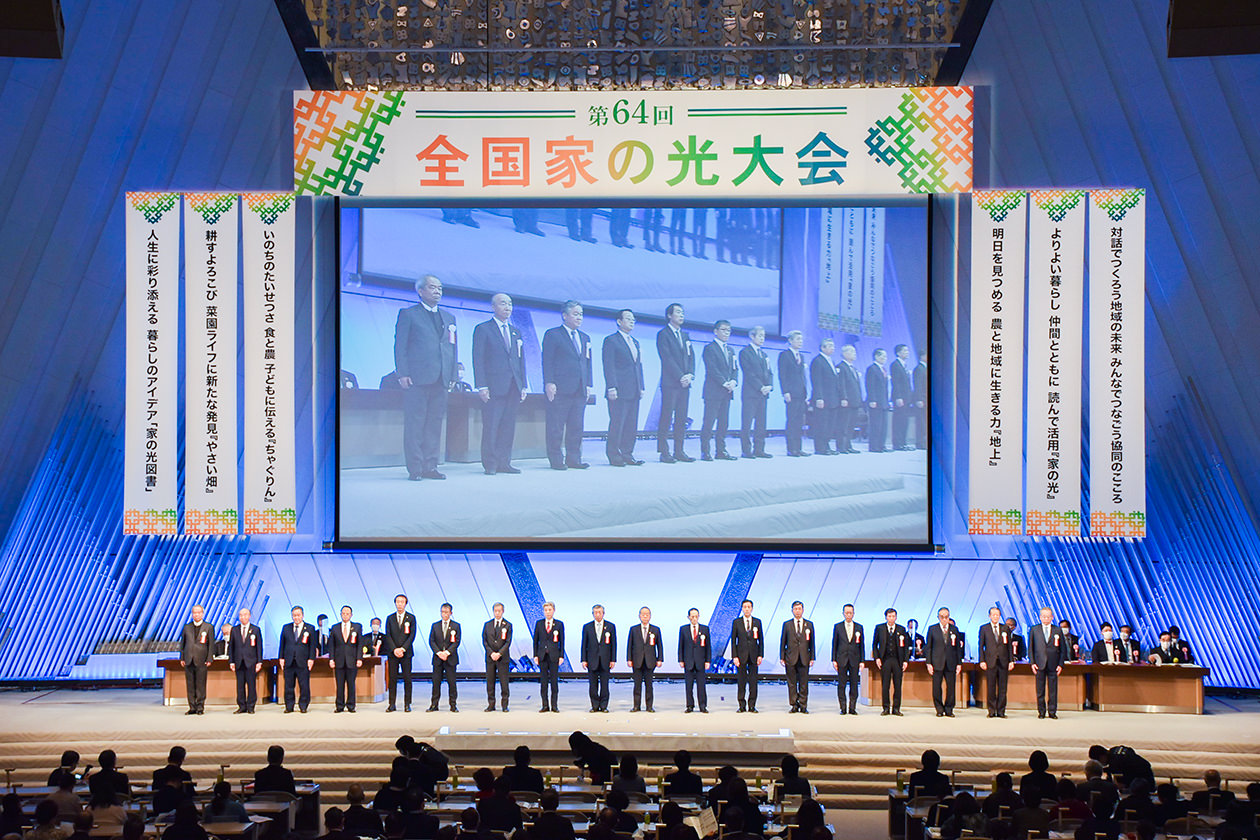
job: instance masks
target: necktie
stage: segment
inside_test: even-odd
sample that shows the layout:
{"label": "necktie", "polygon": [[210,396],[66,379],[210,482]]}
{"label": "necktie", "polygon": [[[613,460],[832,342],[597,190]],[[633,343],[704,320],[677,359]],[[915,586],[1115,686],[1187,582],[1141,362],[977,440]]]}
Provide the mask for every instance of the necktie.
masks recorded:
{"label": "necktie", "polygon": [[680,345],[684,352],[684,354],[686,350],[686,346],[681,334],[681,330],[674,330],[674,333]]}
{"label": "necktie", "polygon": [[796,622],[796,633],[799,637],[802,633],[802,628],[801,621],[798,619]]}
{"label": "necktie", "polygon": [[1045,640],[1049,643],[1051,636],[1051,630],[1049,625],[1045,625],[1044,628]]}
{"label": "necktie", "polygon": [[633,340],[628,334],[623,333],[623,335],[632,355],[632,359],[636,361],[638,360],[638,353]]}
{"label": "necktie", "polygon": [[551,621],[548,621],[546,625],[546,629],[548,633],[550,633],[552,628],[552,626]]}
{"label": "necktie", "polygon": [[693,643],[697,641],[698,639],[698,635],[697,628],[694,624],[693,627]]}
{"label": "necktie", "polygon": [[494,632],[497,636],[499,634],[501,629],[501,625],[499,621],[496,621],[494,627]]}
{"label": "necktie", "polygon": [[725,345],[726,352],[728,363],[728,365],[733,372],[734,369],[734,354],[732,350],[729,345]]}
{"label": "necktie", "polygon": [[751,624],[750,619],[746,618],[745,622],[745,626],[746,632],[750,632],[751,628]]}
{"label": "necktie", "polygon": [[511,341],[508,327],[505,322],[500,324],[505,347],[509,350],[511,349]]}
{"label": "necktie", "polygon": [[581,354],[581,345],[576,330],[569,330],[570,335],[573,343],[575,347],[579,354]]}
{"label": "necktie", "polygon": [[343,624],[343,639],[348,641],[349,635],[349,625],[344,623]]}
{"label": "necktie", "polygon": [[443,622],[442,627],[442,633],[444,640],[448,632],[448,624],[445,622]]}
{"label": "necktie", "polygon": [[764,351],[759,348],[758,353],[760,359],[764,364],[766,361],[766,355]]}
{"label": "necktie", "polygon": [[648,629],[645,625],[642,630],[643,639],[645,643],[648,641]]}
{"label": "necktie", "polygon": [[793,350],[795,362],[799,365],[801,361],[799,352],[794,350],[794,352]]}

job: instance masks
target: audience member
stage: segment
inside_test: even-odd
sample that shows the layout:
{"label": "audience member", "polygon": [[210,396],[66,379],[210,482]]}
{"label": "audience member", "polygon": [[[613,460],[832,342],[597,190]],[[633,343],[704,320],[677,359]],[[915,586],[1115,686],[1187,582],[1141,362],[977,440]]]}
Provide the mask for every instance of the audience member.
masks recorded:
{"label": "audience member", "polygon": [[622,757],[618,771],[612,780],[613,789],[628,792],[646,793],[646,782],[638,773],[638,764],[636,756],[632,754],[627,754]]}
{"label": "audience member", "polygon": [[1012,813],[1022,807],[1022,799],[1014,792],[1012,775],[1007,772],[1001,772],[995,777],[994,790],[982,803],[982,811],[989,820],[1000,818],[1009,819]]}
{"label": "audience member", "polygon": [[584,733],[575,730],[569,737],[569,744],[574,756],[574,765],[586,771],[590,784],[603,785],[611,781],[613,764],[617,763],[615,755],[604,746],[594,741]]}
{"label": "audience member", "polygon": [[102,785],[102,789],[91,794],[89,801],[88,809],[92,816],[95,825],[99,827],[116,826],[120,827],[126,819],[126,813],[112,790]]}
{"label": "audience member", "polygon": [[1077,785],[1066,777],[1060,779],[1057,784],[1056,795],[1058,803],[1051,811],[1052,820],[1062,820],[1067,819],[1084,821],[1092,815],[1089,805],[1081,799]]}
{"label": "audience member", "polygon": [[408,840],[431,840],[436,837],[440,824],[436,816],[426,813],[424,809],[424,794],[417,788],[409,788],[404,797],[404,806],[405,818],[404,837]]}
{"label": "audience member", "polygon": [[57,803],[49,799],[44,799],[37,804],[34,814],[34,827],[26,831],[22,840],[65,840],[69,835],[60,827],[59,810]]}
{"label": "audience member", "polygon": [[89,840],[93,825],[93,819],[91,814],[85,811],[82,811],[73,817],[73,829],[71,834],[69,840]]}
{"label": "audience member", "polygon": [[168,774],[164,779],[164,784],[159,788],[155,788],[153,800],[153,813],[158,814],[172,814],[181,803],[192,798],[184,784],[177,775]]}
{"label": "audience member", "polygon": [[1187,816],[1189,809],[1189,802],[1180,799],[1178,787],[1171,783],[1162,783],[1156,788],[1157,798],[1153,821],[1158,828],[1163,829],[1165,823],[1171,819],[1179,819]]}
{"label": "audience member", "polygon": [[391,771],[389,780],[377,793],[373,800],[372,809],[379,812],[387,812],[400,811],[403,806],[404,797],[408,789],[407,784],[409,776],[406,767],[394,767]]}
{"label": "audience member", "polygon": [[719,805],[727,800],[726,788],[730,781],[738,776],[738,770],[733,765],[723,765],[718,772],[718,780],[706,793],[707,804],[715,813],[719,811]]}
{"label": "audience member", "polygon": [[344,830],[352,836],[365,837],[379,837],[383,832],[383,825],[380,815],[364,806],[365,796],[360,784],[351,784],[348,789],[347,798],[349,805],[344,814]]}
{"label": "audience member", "polygon": [[80,755],[77,751],[71,750],[67,750],[62,753],[59,766],[50,773],[47,782],[47,786],[52,787],[59,787],[62,775],[67,773],[73,777],[76,776],[77,766],[80,760]]}
{"label": "audience member", "polygon": [[921,765],[922,769],[911,774],[909,780],[909,789],[911,797],[930,797],[941,799],[948,797],[953,791],[948,777],[939,771],[941,760],[939,754],[934,750],[928,749],[921,755]]}
{"label": "audience member", "polygon": [[1152,800],[1150,784],[1145,778],[1136,778],[1129,784],[1129,795],[1120,800],[1115,812],[1115,816],[1122,821],[1128,822],[1147,821],[1153,821],[1155,817],[1155,804]]}
{"label": "audience member", "polygon": [[1107,804],[1109,816],[1113,811],[1120,798],[1119,790],[1114,782],[1109,781],[1103,777],[1104,769],[1099,761],[1091,759],[1085,763],[1084,769],[1086,780],[1078,786],[1078,796],[1088,804],[1092,813],[1096,813],[1096,805],[1101,802]]}
{"label": "audience member", "polygon": [[9,793],[4,795],[0,809],[0,836],[12,834],[22,835],[25,821],[22,806],[21,797],[16,793]]}
{"label": "audience member", "polygon": [[354,840],[354,838],[344,830],[344,811],[340,808],[335,806],[328,809],[324,816],[325,833],[318,838],[318,840]]}
{"label": "audience member", "polygon": [[941,826],[941,835],[944,840],[957,840],[965,831],[977,836],[986,836],[988,829],[988,819],[981,810],[978,802],[970,792],[962,791],[955,796],[950,816],[945,819]]}
{"label": "audience member", "polygon": [[1039,801],[1045,799],[1054,799],[1057,791],[1057,781],[1055,776],[1048,772],[1049,761],[1045,752],[1041,750],[1035,750],[1029,755],[1028,764],[1030,772],[1021,777],[1019,791],[1021,799],[1026,799],[1027,793],[1036,792]]}
{"label": "audience member", "polygon": [[1203,815],[1213,815],[1224,814],[1235,801],[1235,797],[1232,792],[1221,788],[1221,777],[1219,771],[1211,768],[1204,773],[1203,778],[1206,788],[1193,793],[1189,811]]}
{"label": "audience member", "polygon": [[69,774],[63,774],[58,789],[49,795],[48,799],[56,803],[58,807],[62,822],[71,822],[83,809],[83,804],[78,794],[74,793],[75,779]]}
{"label": "audience member", "polygon": [[1093,813],[1090,819],[1085,820],[1075,833],[1075,840],[1118,840],[1121,832],[1121,826],[1112,816],[1114,803],[1103,797],[1097,797],[1092,805]]}
{"label": "audience member", "polygon": [[759,836],[745,831],[745,817],[741,808],[729,808],[723,820],[723,830],[721,836],[723,840],[760,840]]}
{"label": "audience member", "polygon": [[699,775],[691,772],[690,768],[692,759],[690,753],[684,749],[680,749],[674,754],[673,761],[678,770],[665,776],[665,785],[664,794],[666,798],[677,796],[700,796],[703,792],[703,780]]}
{"label": "audience member", "polygon": [[[681,806],[675,801],[666,801],[662,803],[659,820],[661,825],[657,835],[657,840],[699,840],[695,829],[684,823],[685,816]],[[689,766],[690,760],[689,753],[685,759]],[[678,756],[676,754],[675,759],[676,765]],[[683,749],[680,753],[686,753]],[[682,765],[677,765],[682,769]]]}
{"label": "audience member", "polygon": [[282,792],[296,796],[296,789],[294,777],[291,771],[283,766],[285,752],[283,747],[279,745],[273,745],[268,748],[267,757],[267,766],[256,771],[254,775],[254,793],[273,792]]}
{"label": "audience member", "polygon": [[781,778],[778,784],[779,790],[782,795],[799,795],[809,799],[812,794],[810,783],[804,778],[799,775],[799,762],[795,756],[789,754],[784,756],[780,761],[781,773]]}
{"label": "audience member", "polygon": [[131,795],[130,783],[127,775],[117,770],[117,757],[114,750],[107,749],[100,752],[98,758],[99,770],[87,778],[89,789],[92,794],[106,789],[110,790],[120,799],[129,799]]}
{"label": "audience member", "polygon": [[474,796],[474,801],[479,802],[492,796],[494,792],[495,777],[492,770],[487,767],[482,767],[473,772],[472,778],[476,788]]}
{"label": "audience member", "polygon": [[138,814],[129,814],[123,824],[122,829],[122,840],[142,840],[145,830],[145,824]]}
{"label": "audience member", "polygon": [[387,840],[404,840],[405,830],[405,820],[402,814],[398,812],[393,812],[386,815],[384,821],[384,835]]}
{"label": "audience member", "polygon": [[612,811],[610,825],[615,832],[634,833],[638,827],[638,822],[632,814],[627,813],[630,803],[627,791],[620,789],[614,788],[607,793],[605,804],[608,810]]}
{"label": "audience member", "polygon": [[811,840],[815,829],[821,827],[825,828],[825,820],[823,808],[820,803],[810,798],[806,798],[797,811],[792,821],[794,825],[790,836],[792,840]]}
{"label": "audience member", "polygon": [[249,816],[243,804],[233,797],[231,783],[225,780],[216,783],[213,790],[213,798],[206,804],[204,812],[204,818],[206,822],[244,823],[249,822]]}
{"label": "audience member", "polygon": [[750,797],[746,780],[737,776],[729,781],[726,786],[727,800],[727,805],[723,813],[719,815],[720,821],[729,826],[726,812],[737,810],[742,814],[742,824],[743,830],[750,834],[761,835],[765,834],[766,819],[756,803]]}
{"label": "audience member", "polygon": [[587,833],[587,840],[616,840],[617,832],[614,826],[617,819],[616,811],[610,807],[604,807],[599,810],[594,821],[589,825]]}
{"label": "audience member", "polygon": [[492,781],[492,795],[477,802],[476,807],[480,816],[480,823],[490,830],[510,833],[523,827],[523,815],[520,807],[512,797],[510,781],[504,776]]}
{"label": "audience member", "polygon": [[492,840],[488,829],[480,823],[480,817],[478,811],[474,806],[463,809],[460,819],[460,829],[458,837],[467,840]]}
{"label": "audience member", "polygon": [[529,747],[523,745],[516,747],[514,753],[514,764],[503,769],[501,776],[509,779],[511,791],[531,791],[541,794],[544,788],[544,777],[540,771],[530,766],[531,754]]}
{"label": "audience member", "polygon": [[1229,805],[1223,823],[1217,827],[1215,836],[1216,840],[1260,840],[1260,834],[1254,821],[1251,810],[1243,803],[1235,801]]}
{"label": "audience member", "polygon": [[176,808],[173,822],[161,833],[161,840],[209,840],[209,835],[201,825],[199,821],[199,816],[195,802],[191,799],[184,799]]}
{"label": "audience member", "polygon": [[1010,822],[1013,836],[1017,838],[1026,838],[1029,832],[1036,832],[1042,835],[1050,829],[1050,813],[1040,807],[1041,799],[1040,791],[1032,786],[1022,794],[1023,807],[1012,814]]}
{"label": "audience member", "polygon": [[1108,749],[1100,745],[1092,745],[1088,752],[1088,757],[1099,762],[1104,768],[1107,779],[1126,788],[1137,778],[1145,778],[1153,789],[1155,785],[1153,770],[1149,762],[1132,748],[1124,745],[1118,745]]}
{"label": "audience member", "polygon": [[182,766],[186,756],[186,749],[178,745],[171,748],[168,755],[167,765],[153,772],[152,786],[155,791],[167,785],[168,778],[174,777],[183,785],[187,785],[189,794],[192,795],[192,777]]}
{"label": "audience member", "polygon": [[575,836],[573,826],[569,819],[557,812],[559,804],[559,793],[553,788],[546,788],[540,796],[540,804],[541,812],[529,834],[530,840],[574,840]]}

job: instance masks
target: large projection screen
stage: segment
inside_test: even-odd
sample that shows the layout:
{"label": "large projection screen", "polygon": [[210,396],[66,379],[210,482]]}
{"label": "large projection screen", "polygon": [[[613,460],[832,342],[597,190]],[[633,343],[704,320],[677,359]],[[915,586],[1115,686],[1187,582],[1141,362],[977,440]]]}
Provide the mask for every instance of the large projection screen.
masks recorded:
{"label": "large projection screen", "polygon": [[[930,546],[928,347],[929,204],[917,200],[840,206],[442,207],[344,200],[339,205],[337,544],[349,546],[484,549],[673,547],[702,549],[911,550]],[[686,424],[681,453],[695,461],[675,460],[677,422],[657,444],[663,399]],[[662,374],[690,358],[695,368],[688,387],[662,387]],[[437,313],[421,304],[418,288],[431,276],[442,281]],[[568,300],[582,304],[576,343],[561,315]],[[635,406],[624,377],[636,373],[642,367],[642,393]],[[571,393],[582,372],[589,358],[589,399]],[[440,384],[443,352],[457,364],[453,381]],[[570,381],[569,394],[549,396],[543,360],[549,380]],[[511,314],[494,319],[494,296],[510,296]],[[682,305],[684,321],[676,333],[666,318],[672,304]],[[610,399],[609,380],[621,379],[620,403]],[[524,376],[524,397],[507,399]]]}

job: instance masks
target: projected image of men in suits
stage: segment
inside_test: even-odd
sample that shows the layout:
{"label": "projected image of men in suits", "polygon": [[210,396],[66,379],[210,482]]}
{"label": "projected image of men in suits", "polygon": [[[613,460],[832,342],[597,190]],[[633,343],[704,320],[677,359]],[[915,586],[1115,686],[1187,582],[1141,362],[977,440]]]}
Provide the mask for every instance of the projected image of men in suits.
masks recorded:
{"label": "projected image of men in suits", "polygon": [[438,307],[443,294],[442,281],[432,274],[416,280],[415,288],[421,302],[399,311],[395,330],[394,357],[398,384],[404,391],[404,418],[403,445],[409,480],[417,481],[423,479],[444,479],[445,475],[437,470],[442,422],[446,415],[448,390],[456,380],[457,337],[454,316]]}
{"label": "projected image of men in suits", "polygon": [[524,361],[523,337],[519,329],[509,322],[513,307],[512,298],[506,294],[498,293],[491,298],[493,317],[478,324],[473,331],[473,368],[475,385],[483,405],[481,449],[481,461],[486,475],[520,473],[519,469],[510,465],[514,439],[518,404],[524,401],[528,392]]}

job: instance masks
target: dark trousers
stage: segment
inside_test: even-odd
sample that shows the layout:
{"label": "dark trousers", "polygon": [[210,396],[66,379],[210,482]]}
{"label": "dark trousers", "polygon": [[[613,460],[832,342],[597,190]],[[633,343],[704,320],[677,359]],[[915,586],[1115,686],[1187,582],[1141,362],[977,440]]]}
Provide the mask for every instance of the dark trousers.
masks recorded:
{"label": "dark trousers", "polygon": [[753,455],[763,453],[765,449],[766,429],[767,397],[756,396],[750,399],[741,399],[741,453],[745,455]]}
{"label": "dark trousers", "polygon": [[485,665],[486,669],[486,688],[489,706],[493,707],[495,699],[495,683],[498,682],[503,708],[507,708],[510,694],[509,687],[509,657],[505,649],[497,661],[491,659],[487,656]]}
{"label": "dark trousers", "polygon": [[645,248],[654,249],[660,249],[660,230],[663,220],[664,211],[660,208],[643,208],[642,213],[642,228],[643,244]]}
{"label": "dark trousers", "polygon": [[414,476],[426,471],[435,470],[438,465],[442,423],[446,413],[448,396],[445,383],[437,382],[425,385],[414,384],[403,391],[404,426],[403,433],[404,456],[409,474]]}
{"label": "dark trousers", "polygon": [[610,669],[608,665],[592,665],[588,670],[589,695],[592,709],[597,710],[607,710],[610,694],[609,685]]}
{"label": "dark trousers", "polygon": [[203,711],[205,702],[208,672],[208,665],[204,662],[200,662],[188,659],[185,668],[186,690],[189,708],[193,712]]}
{"label": "dark trousers", "polygon": [[404,701],[407,706],[411,705],[412,695],[412,679],[411,656],[405,656],[401,659],[395,656],[391,652],[387,658],[389,665],[388,671],[389,681],[389,706],[393,708],[396,704],[397,685],[400,679],[404,682]]}
{"label": "dark trousers", "polygon": [[955,705],[955,698],[957,666],[949,666],[942,668],[935,668],[932,675],[932,690],[934,706],[937,712],[952,712]]}
{"label": "dark trousers", "polygon": [[640,401],[636,394],[636,398],[630,399],[621,396],[609,403],[609,428],[606,448],[606,452],[609,462],[614,464],[623,463],[633,459],[633,450],[636,438],[639,406]]}
{"label": "dark trousers", "polygon": [[741,708],[745,706],[745,695],[747,691],[747,706],[755,709],[758,686],[758,667],[755,656],[750,658],[741,658],[740,663],[736,670],[737,678],[737,698]]}
{"label": "dark trousers", "polygon": [[686,701],[686,709],[694,709],[693,698],[693,690],[701,710],[707,709],[707,674],[702,665],[687,665],[684,670]]}
{"label": "dark trousers", "polygon": [[915,444],[917,449],[923,450],[927,448],[927,444],[929,432],[927,425],[927,416],[926,407],[914,407],[913,412],[915,424]]}
{"label": "dark trousers", "polygon": [[892,414],[892,445],[894,449],[899,449],[907,445],[909,424],[914,408],[908,404],[900,407],[894,407]]}
{"label": "dark trousers", "polygon": [[456,676],[456,664],[453,657],[443,660],[435,655],[432,660],[432,682],[431,705],[436,706],[440,698],[442,681],[446,681],[448,689],[448,701],[451,707],[455,706],[457,701]]}
{"label": "dark trousers", "polygon": [[838,672],[838,696],[840,709],[846,708],[845,689],[848,686],[848,698],[847,707],[852,711],[856,711],[857,700],[859,691],[860,671],[858,662],[851,661],[846,663],[841,663]]}
{"label": "dark trousers", "polygon": [[574,465],[581,462],[581,447],[584,428],[584,414],[586,403],[586,397],[584,389],[580,394],[557,394],[553,400],[547,402],[545,416],[546,427],[545,431],[547,455],[551,466]]}
{"label": "dark trousers", "polygon": [[690,388],[668,387],[661,387],[661,408],[657,436],[658,453],[665,454],[670,452],[669,442],[672,423],[673,454],[677,455],[682,452],[686,433]]}
{"label": "dark trousers", "polygon": [[356,707],[356,685],[358,668],[353,662],[349,665],[335,665],[334,670],[336,689],[336,710],[347,709],[353,711]]}
{"label": "dark trousers", "polygon": [[610,213],[610,237],[614,245],[631,247],[627,241],[631,220],[631,209],[612,209]]}
{"label": "dark trousers", "polygon": [[257,695],[256,673],[253,666],[241,663],[237,663],[235,672],[237,684],[237,701],[238,709],[242,710],[251,711],[256,707]]}
{"label": "dark trousers", "polygon": [[[902,695],[902,682],[903,674],[900,663],[894,660],[886,658],[882,660],[885,664],[881,669],[882,695],[882,706],[884,711],[899,711]],[[892,689],[890,694],[890,685]]]}
{"label": "dark trousers", "polygon": [[1009,672],[1005,664],[998,662],[987,667],[987,706],[990,714],[1004,714],[1006,709],[1007,691]]}
{"label": "dark trousers", "polygon": [[485,470],[494,471],[509,467],[510,463],[515,431],[517,408],[521,401],[519,391],[512,391],[508,395],[492,396],[483,404],[482,413],[481,461]]}
{"label": "dark trousers", "polygon": [[809,686],[808,687],[809,664],[799,661],[786,663],[786,671],[789,705],[793,708],[803,708],[807,706]]}
{"label": "dark trousers", "polygon": [[837,438],[837,416],[838,410],[834,408],[827,408],[819,409],[815,407],[811,422],[811,431],[814,443],[815,453],[821,453],[831,449],[830,443]]}
{"label": "dark trousers", "polygon": [[701,448],[702,454],[710,454],[710,441],[716,439],[714,455],[726,454],[726,437],[729,425],[729,414],[731,399],[705,399],[704,404],[704,411],[701,432]]}
{"label": "dark trousers", "polygon": [[283,670],[284,676],[284,701],[286,710],[293,710],[295,702],[295,694],[298,708],[305,710],[308,706],[310,701],[310,671],[305,660],[300,660],[293,663],[286,663]]}
{"label": "dark trousers", "polygon": [[686,233],[686,208],[676,208],[671,211],[670,228],[670,253],[679,254],[684,253],[684,244]]}
{"label": "dark trousers", "polygon": [[843,406],[836,409],[835,434],[838,450],[844,452],[852,449],[852,439],[857,408],[851,406]]}
{"label": "dark trousers", "polygon": [[565,211],[568,234],[571,239],[578,240],[593,240],[591,229],[594,209],[587,208],[585,209],[569,209]]}
{"label": "dark trousers", "polygon": [[653,686],[654,667],[645,665],[635,665],[632,670],[633,684],[633,709],[641,709],[641,698],[646,700],[647,708],[652,708],[654,699]]}
{"label": "dark trousers", "polygon": [[693,236],[694,240],[693,251],[693,256],[707,259],[707,209],[697,208],[692,210],[693,216]]}
{"label": "dark trousers", "polygon": [[785,404],[786,416],[786,427],[785,434],[788,453],[799,453],[802,449],[803,430],[807,404],[805,397],[798,397],[794,395],[792,400]]}
{"label": "dark trousers", "polygon": [[888,414],[887,410],[876,408],[872,409],[868,407],[868,451],[882,451],[886,449]]}
{"label": "dark trousers", "polygon": [[1058,676],[1056,667],[1044,668],[1037,667],[1035,677],[1035,686],[1039,714],[1057,713],[1057,692]]}
{"label": "dark trousers", "polygon": [[538,231],[539,210],[532,208],[520,208],[512,211],[514,227],[515,231],[525,233]]}
{"label": "dark trousers", "polygon": [[540,689],[540,696],[543,709],[557,709],[558,697],[558,676],[559,666],[557,660],[548,654],[539,657]]}

